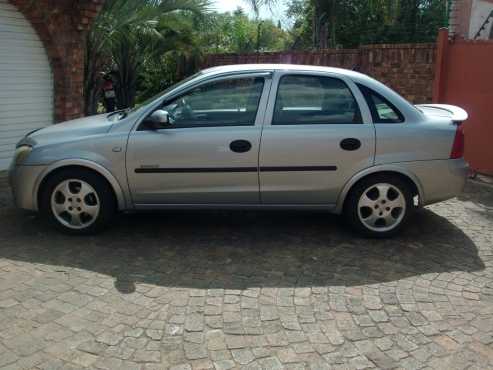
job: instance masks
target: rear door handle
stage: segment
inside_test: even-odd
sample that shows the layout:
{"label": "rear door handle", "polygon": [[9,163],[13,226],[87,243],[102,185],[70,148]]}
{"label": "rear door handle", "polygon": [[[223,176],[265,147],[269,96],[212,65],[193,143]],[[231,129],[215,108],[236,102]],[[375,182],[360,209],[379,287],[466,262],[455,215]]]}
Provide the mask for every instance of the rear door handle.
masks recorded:
{"label": "rear door handle", "polygon": [[361,142],[359,139],[353,138],[345,138],[347,139],[343,139],[340,143],[340,147],[344,150],[349,151],[353,151],[358,150],[361,146]]}
{"label": "rear door handle", "polygon": [[230,143],[230,147],[231,151],[238,153],[245,153],[251,150],[252,146],[252,145],[249,141],[245,140],[236,140]]}

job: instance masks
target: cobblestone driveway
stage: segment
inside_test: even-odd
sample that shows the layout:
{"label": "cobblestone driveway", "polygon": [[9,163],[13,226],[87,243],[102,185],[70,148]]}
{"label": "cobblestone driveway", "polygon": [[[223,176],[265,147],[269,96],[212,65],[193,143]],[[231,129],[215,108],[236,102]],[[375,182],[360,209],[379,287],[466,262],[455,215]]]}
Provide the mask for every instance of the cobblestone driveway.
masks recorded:
{"label": "cobblestone driveway", "polygon": [[176,370],[245,368],[250,369],[349,369],[382,368],[493,369],[493,192],[471,184],[463,198],[434,206],[417,214],[410,228],[400,238],[384,241],[358,239],[340,226],[338,218],[314,213],[271,212],[199,213],[171,213],[122,216],[116,227],[101,236],[84,238],[63,236],[45,227],[38,218],[13,210],[6,189],[0,194],[0,368],[13,369],[172,369]]}

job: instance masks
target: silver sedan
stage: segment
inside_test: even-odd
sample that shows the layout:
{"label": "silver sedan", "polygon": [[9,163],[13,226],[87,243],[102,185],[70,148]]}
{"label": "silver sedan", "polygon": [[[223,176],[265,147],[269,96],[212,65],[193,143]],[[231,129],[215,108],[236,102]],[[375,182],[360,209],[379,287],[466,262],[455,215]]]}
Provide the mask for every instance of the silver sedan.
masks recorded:
{"label": "silver sedan", "polygon": [[86,234],[100,230],[109,224],[118,211],[173,209],[278,209],[321,210],[343,215],[354,229],[366,236],[383,237],[393,235],[403,227],[414,209],[459,195],[465,184],[467,165],[463,158],[463,136],[461,123],[467,119],[467,112],[455,106],[433,104],[414,106],[386,86],[365,75],[351,71],[324,67],[285,65],[235,65],[205,70],[183,81],[134,109],[80,119],[32,132],[19,142],[10,170],[10,181],[18,207],[41,212],[52,224],[69,233]]}

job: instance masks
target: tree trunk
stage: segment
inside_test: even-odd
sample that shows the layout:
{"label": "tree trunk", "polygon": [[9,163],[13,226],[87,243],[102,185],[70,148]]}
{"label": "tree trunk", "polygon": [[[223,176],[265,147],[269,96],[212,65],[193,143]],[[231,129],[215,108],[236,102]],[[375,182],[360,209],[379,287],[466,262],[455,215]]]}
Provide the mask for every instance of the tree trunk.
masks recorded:
{"label": "tree trunk", "polygon": [[320,18],[321,14],[319,5],[317,1],[316,2],[315,0],[314,5],[312,24],[312,39],[313,47],[316,49],[320,48],[319,47],[320,33]]}
{"label": "tree trunk", "polygon": [[[325,17],[329,19],[330,19],[330,29],[331,29],[330,33],[330,47],[335,48],[337,47],[336,26],[337,18],[336,13],[337,15],[337,2],[334,0],[332,0],[330,6],[330,13]],[[328,27],[329,25],[326,25],[327,32],[328,34]],[[326,40],[328,40],[329,38],[327,34],[326,36]]]}
{"label": "tree trunk", "polygon": [[96,65],[99,64],[95,62],[95,57],[91,57],[86,60],[84,84],[85,113],[85,115],[93,115],[97,113],[97,107],[99,99],[99,94],[101,85],[98,80],[97,75],[98,71]]}
{"label": "tree trunk", "polygon": [[326,11],[322,7],[322,1],[314,1],[313,29],[313,45],[315,49],[327,49],[328,47],[329,36],[328,23],[328,15]]}
{"label": "tree trunk", "polygon": [[328,49],[329,47],[329,28],[327,22],[323,21],[320,26],[319,33],[319,49]]}

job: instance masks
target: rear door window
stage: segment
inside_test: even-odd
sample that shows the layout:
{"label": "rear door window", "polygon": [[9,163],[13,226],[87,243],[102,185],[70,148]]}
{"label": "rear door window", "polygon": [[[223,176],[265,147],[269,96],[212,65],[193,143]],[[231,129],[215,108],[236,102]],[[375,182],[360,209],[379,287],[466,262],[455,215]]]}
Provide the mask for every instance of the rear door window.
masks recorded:
{"label": "rear door window", "polygon": [[336,78],[319,76],[299,75],[286,75],[281,78],[276,99],[274,115],[272,125],[279,125],[335,124],[361,124],[362,120],[359,107],[349,87],[341,80]]}

